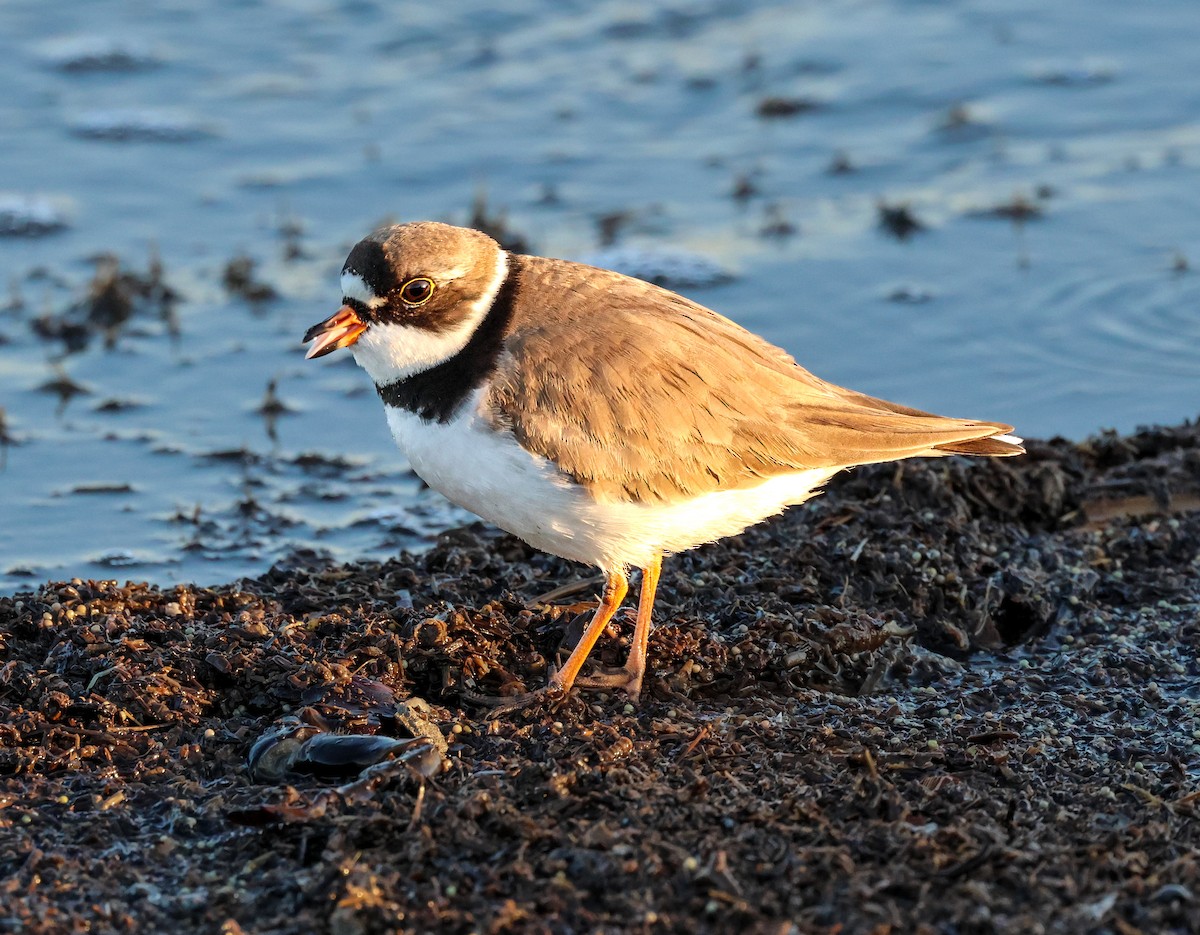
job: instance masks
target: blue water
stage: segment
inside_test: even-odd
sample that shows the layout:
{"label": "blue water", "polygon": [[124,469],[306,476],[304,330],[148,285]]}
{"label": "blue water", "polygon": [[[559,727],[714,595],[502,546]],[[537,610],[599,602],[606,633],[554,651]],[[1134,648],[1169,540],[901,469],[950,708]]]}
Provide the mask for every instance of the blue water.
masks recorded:
{"label": "blue water", "polygon": [[[315,548],[338,558],[387,555],[462,517],[419,486],[392,445],[366,378],[344,358],[304,363],[298,336],[338,305],[337,273],[350,245],[383,219],[465,219],[479,191],[543,254],[580,257],[599,247],[598,217],[627,211],[621,246],[685,248],[736,274],[728,284],[686,292],[775,340],[822,377],[945,414],[1012,421],[1026,436],[1070,435],[1195,417],[1200,403],[1200,84],[1192,80],[1200,12],[1195,0],[1031,2],[700,2],[656,6],[611,2],[404,4],[389,2],[87,2],[61,16],[35,0],[0,4],[0,232],[6,203],[34,196],[66,226],[38,237],[0,236],[0,441],[0,589],[12,590],[48,577],[97,576],[211,583],[261,572],[292,548]],[[136,314],[109,350],[98,339],[76,354],[34,333],[35,318],[62,315],[85,295],[99,253],[142,271],[154,249],[177,293],[178,337],[153,313]],[[223,266],[244,253],[279,297],[257,308],[223,289]],[[906,205],[926,228],[901,241],[879,229],[879,204]],[[788,118],[756,115],[763,98],[801,99],[817,106]],[[257,411],[270,379],[290,411],[270,427]],[[57,377],[56,367],[90,392],[66,402],[38,388]],[[1019,225],[986,213],[1019,197],[1041,214]],[[79,43],[125,56],[120,68],[86,68]],[[796,229],[790,237],[762,233],[781,217]],[[741,176],[756,190],[747,200],[730,196]],[[115,122],[136,139],[96,138]],[[838,153],[854,171],[829,172]]]}

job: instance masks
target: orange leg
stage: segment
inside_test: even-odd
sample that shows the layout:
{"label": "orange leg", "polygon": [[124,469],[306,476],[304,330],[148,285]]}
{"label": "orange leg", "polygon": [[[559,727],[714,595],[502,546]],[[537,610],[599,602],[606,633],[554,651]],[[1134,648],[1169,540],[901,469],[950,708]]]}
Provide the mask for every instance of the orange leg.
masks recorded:
{"label": "orange leg", "polygon": [[611,571],[606,574],[606,582],[601,602],[587,628],[572,652],[563,668],[555,672],[549,679],[548,690],[569,691],[575,682],[579,672],[597,640],[619,608],[627,593],[628,587],[627,577],[620,571]]}
{"label": "orange leg", "polygon": [[635,700],[639,697],[646,666],[647,650],[652,621],[652,612],[663,560],[659,555],[652,564],[643,569],[637,619],[630,655],[625,668],[629,675],[629,681],[625,689],[630,698]]}
{"label": "orange leg", "polygon": [[642,569],[642,579],[636,626],[628,659],[623,669],[579,679],[578,684],[582,687],[605,688],[622,688],[631,699],[635,700],[639,697],[646,668],[647,647],[651,628],[652,612],[663,559],[659,556],[654,562]]}

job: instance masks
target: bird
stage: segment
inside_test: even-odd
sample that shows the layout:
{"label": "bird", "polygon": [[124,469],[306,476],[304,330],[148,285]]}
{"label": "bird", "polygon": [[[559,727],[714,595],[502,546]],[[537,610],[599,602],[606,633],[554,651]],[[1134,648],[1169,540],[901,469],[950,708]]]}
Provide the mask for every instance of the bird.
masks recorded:
{"label": "bird", "polygon": [[[803,369],[788,353],[716,312],[660,286],[578,262],[509,252],[483,232],[428,220],[383,226],[353,246],[341,271],[342,306],[304,334],[309,360],[346,347],[376,386],[393,438],[418,476],[443,496],[540,550],[599,569],[605,579],[599,604],[564,665],[551,671],[544,687],[519,697],[528,700],[581,687],[621,690],[635,702],[643,689],[653,606],[664,558],[734,534],[814,495],[834,474],[855,466],[917,457],[1020,455],[1025,450],[1009,424],[943,417],[836,386]],[[624,602],[634,569],[641,571],[640,594],[628,659],[621,669],[580,674],[592,648]]]}

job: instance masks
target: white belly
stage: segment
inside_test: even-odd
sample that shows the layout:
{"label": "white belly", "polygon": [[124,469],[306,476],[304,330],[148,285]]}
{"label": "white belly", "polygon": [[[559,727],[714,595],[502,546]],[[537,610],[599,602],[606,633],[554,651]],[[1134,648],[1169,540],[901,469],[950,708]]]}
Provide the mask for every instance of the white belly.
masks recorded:
{"label": "white belly", "polygon": [[443,425],[427,423],[405,410],[385,407],[391,433],[419,476],[449,500],[544,551],[602,568],[646,567],[657,555],[676,553],[733,534],[811,496],[838,469],[816,469],[772,478],[753,488],[709,493],[693,500],[671,504],[601,502],[556,469],[552,463],[521,448],[512,436],[495,432],[478,413],[478,393],[455,420]]}

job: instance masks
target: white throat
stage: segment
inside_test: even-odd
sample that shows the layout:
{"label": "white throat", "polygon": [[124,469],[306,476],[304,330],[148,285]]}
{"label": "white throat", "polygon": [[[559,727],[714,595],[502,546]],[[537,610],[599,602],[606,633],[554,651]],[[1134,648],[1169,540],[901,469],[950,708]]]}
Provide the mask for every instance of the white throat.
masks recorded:
{"label": "white throat", "polygon": [[438,365],[461,351],[490,309],[508,273],[508,260],[505,251],[497,251],[494,275],[480,297],[471,303],[471,313],[453,330],[436,333],[417,326],[395,323],[373,323],[351,347],[354,358],[376,384],[381,386],[409,377]]}

